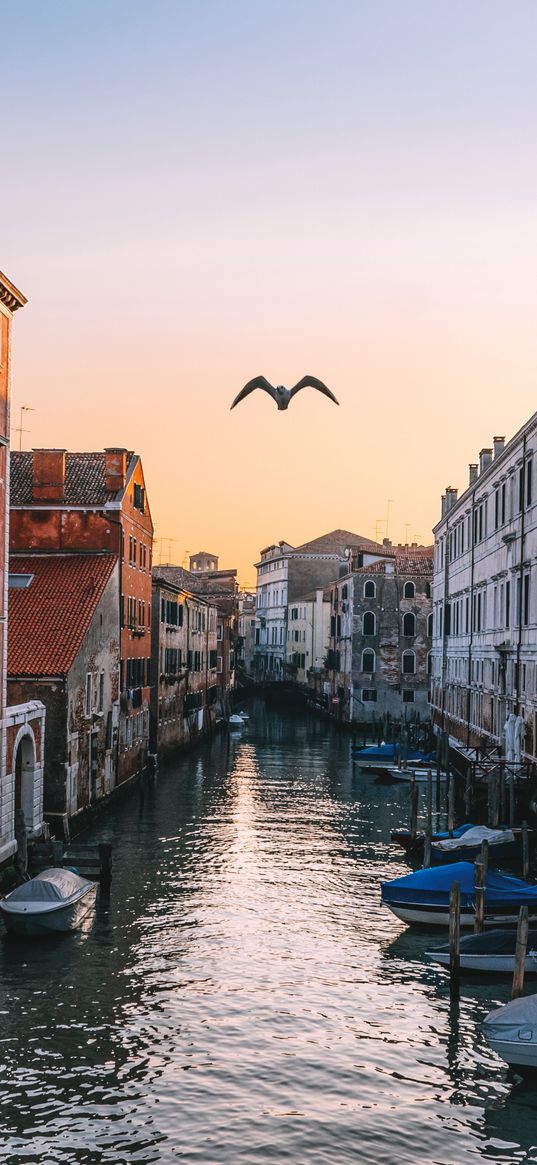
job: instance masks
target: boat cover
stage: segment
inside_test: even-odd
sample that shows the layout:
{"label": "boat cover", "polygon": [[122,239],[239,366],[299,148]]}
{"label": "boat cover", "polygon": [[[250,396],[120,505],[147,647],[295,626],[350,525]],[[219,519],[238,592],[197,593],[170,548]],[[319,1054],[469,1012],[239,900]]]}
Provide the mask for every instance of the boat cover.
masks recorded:
{"label": "boat cover", "polygon": [[67,869],[57,868],[51,868],[43,871],[32,879],[24,883],[9,894],[6,899],[7,904],[36,902],[51,903],[60,903],[71,898],[89,884],[87,880]]}
{"label": "boat cover", "polygon": [[[472,934],[460,938],[460,955],[466,954],[500,955],[515,955],[517,937],[516,930],[495,929],[478,934]],[[535,950],[537,946],[537,930],[530,930],[528,934],[527,952]],[[435,952],[449,953],[450,948],[448,942],[439,947],[435,948]]]}
{"label": "boat cover", "polygon": [[[362,758],[366,760],[393,761],[395,753],[395,745],[385,743],[377,746],[369,746],[359,749],[353,748],[353,759],[358,760]],[[431,753],[425,753],[421,750],[403,747],[398,747],[398,752],[408,760],[419,760],[425,762],[432,762],[435,758],[435,754]]]}
{"label": "boat cover", "polygon": [[515,839],[513,831],[509,829],[491,829],[485,826],[474,826],[465,830],[463,835],[449,837],[435,842],[435,847],[442,852],[446,852],[465,847],[479,847],[485,839],[491,845],[513,843]]}
{"label": "boat cover", "polygon": [[[382,884],[382,900],[389,902],[407,902],[437,905],[448,904],[452,882],[458,882],[460,889],[460,902],[462,907],[472,907],[475,901],[474,864],[470,862],[459,862],[420,870]],[[505,904],[537,904],[537,886],[531,885],[516,877],[500,874],[497,870],[489,868],[485,893],[485,904],[488,908]]]}
{"label": "boat cover", "polygon": [[483,1025],[486,1033],[492,1037],[504,1040],[512,1040],[522,1043],[527,1043],[537,1040],[537,994],[516,998],[503,1006],[490,1012],[486,1017]]}

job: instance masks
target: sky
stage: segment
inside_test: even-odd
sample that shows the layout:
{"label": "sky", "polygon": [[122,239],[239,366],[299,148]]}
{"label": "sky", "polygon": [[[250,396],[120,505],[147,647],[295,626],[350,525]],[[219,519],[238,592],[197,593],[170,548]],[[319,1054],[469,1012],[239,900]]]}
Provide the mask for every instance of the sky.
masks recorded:
{"label": "sky", "polygon": [[[537,72],[535,68],[537,6],[533,0],[192,0],[29,0],[0,2],[3,105],[0,267],[29,300],[15,318],[12,393],[14,428],[27,405],[23,446],[94,450],[119,444],[141,453],[155,528],[157,560],[183,562],[188,551],[209,550],[252,586],[260,548],[284,538],[294,545],[339,527],[370,537],[429,543],[446,486],[466,487],[469,463],[500,434],[509,438],[535,410],[537,251]],[[289,387],[308,372],[324,380],[340,404],[306,388],[282,413],[264,392],[255,392],[231,412],[230,403],[245,382],[258,373]]]}

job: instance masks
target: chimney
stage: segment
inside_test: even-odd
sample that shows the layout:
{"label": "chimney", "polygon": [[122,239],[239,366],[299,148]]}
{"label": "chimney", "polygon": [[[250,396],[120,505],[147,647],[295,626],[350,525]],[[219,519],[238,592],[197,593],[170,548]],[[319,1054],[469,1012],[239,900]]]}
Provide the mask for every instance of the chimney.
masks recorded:
{"label": "chimney", "polygon": [[456,504],[458,496],[458,489],[451,487],[446,487],[446,513]]}
{"label": "chimney", "polygon": [[105,488],[107,492],[114,493],[124,488],[126,480],[127,450],[123,448],[106,448],[104,452],[105,460]]}
{"label": "chimney", "polygon": [[484,473],[492,461],[493,452],[491,448],[481,449],[479,456],[479,466],[480,476]]}
{"label": "chimney", "polygon": [[446,496],[445,494],[441,496],[441,517],[444,518],[447,510],[446,503]]}
{"label": "chimney", "polygon": [[469,466],[469,484],[470,486],[474,485],[477,481],[478,477],[478,467],[477,463],[470,463]]}
{"label": "chimney", "polygon": [[494,460],[497,460],[501,455],[504,449],[505,445],[505,437],[494,436],[493,440],[494,456]]}
{"label": "chimney", "polygon": [[63,502],[65,498],[65,477],[66,451],[62,449],[34,449],[32,453],[32,478],[33,486],[32,493],[33,501],[56,501]]}

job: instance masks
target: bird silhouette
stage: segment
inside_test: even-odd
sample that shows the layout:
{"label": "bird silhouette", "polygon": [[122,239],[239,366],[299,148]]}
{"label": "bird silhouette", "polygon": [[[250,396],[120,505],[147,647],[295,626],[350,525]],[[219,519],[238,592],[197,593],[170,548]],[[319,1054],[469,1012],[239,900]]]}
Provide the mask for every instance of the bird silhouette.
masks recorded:
{"label": "bird silhouette", "polygon": [[279,410],[286,410],[291,400],[302,388],[310,386],[321,392],[339,406],[339,403],[334,395],[323,382],[312,376],[306,375],[290,389],[282,385],[272,386],[265,377],[260,375],[249,381],[238,394],[230,407],[232,409],[256,389],[260,388],[267,392],[275,401]]}

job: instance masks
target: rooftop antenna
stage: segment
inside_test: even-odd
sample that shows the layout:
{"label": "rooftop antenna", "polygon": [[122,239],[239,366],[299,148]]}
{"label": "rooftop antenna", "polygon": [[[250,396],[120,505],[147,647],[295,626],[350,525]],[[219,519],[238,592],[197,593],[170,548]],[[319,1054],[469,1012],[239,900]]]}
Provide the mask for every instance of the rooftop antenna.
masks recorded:
{"label": "rooftop antenna", "polygon": [[185,549],[184,556],[183,555],[182,565],[184,569],[188,569],[188,565],[190,553],[189,549]]}
{"label": "rooftop antenna", "polygon": [[411,526],[411,523],[406,522],[404,527],[405,533],[405,544],[408,545],[408,532]]}
{"label": "rooftop antenna", "polygon": [[386,538],[388,538],[389,524],[389,519],[390,505],[393,504],[394,500],[389,498],[387,499],[386,522]]}
{"label": "rooftop antenna", "polygon": [[22,405],[20,408],[20,423],[19,427],[15,428],[14,432],[19,434],[19,451],[22,451],[22,441],[23,433],[29,433],[31,430],[23,428],[24,413],[28,411],[37,411],[31,406],[26,406]]}
{"label": "rooftop antenna", "polygon": [[382,531],[382,527],[384,524],[384,519],[377,518],[375,526],[375,542],[379,542],[379,530]]}

